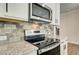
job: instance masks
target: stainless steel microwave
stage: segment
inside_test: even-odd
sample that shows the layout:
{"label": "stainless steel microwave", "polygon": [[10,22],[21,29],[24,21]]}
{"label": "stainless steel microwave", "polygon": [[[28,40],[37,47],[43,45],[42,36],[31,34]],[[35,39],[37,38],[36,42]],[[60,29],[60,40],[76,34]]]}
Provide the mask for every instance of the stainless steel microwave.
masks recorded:
{"label": "stainless steel microwave", "polygon": [[51,22],[52,18],[52,9],[46,5],[42,3],[30,3],[29,6],[30,10],[29,8],[29,15],[31,20],[35,20],[45,22]]}

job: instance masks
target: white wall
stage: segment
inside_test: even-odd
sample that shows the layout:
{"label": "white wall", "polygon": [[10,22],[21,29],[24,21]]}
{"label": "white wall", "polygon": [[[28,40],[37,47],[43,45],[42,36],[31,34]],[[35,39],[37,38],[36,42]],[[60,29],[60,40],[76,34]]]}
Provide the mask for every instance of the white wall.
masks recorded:
{"label": "white wall", "polygon": [[68,38],[69,42],[70,42],[74,43],[79,44],[79,10],[78,9],[73,11],[72,11],[61,14],[60,22],[60,26],[61,30],[60,28],[60,34],[61,38],[64,37],[68,36]]}

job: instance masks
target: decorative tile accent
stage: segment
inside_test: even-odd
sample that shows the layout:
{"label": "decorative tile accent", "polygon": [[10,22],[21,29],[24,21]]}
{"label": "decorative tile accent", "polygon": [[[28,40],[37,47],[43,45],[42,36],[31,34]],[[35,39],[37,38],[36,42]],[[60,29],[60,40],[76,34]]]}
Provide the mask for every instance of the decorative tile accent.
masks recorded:
{"label": "decorative tile accent", "polygon": [[[32,26],[34,23],[29,23],[23,22],[25,23],[16,24],[15,22],[16,28],[16,29],[11,28],[9,29],[8,30],[6,26],[6,28],[2,27],[4,28],[0,28],[0,35],[6,35],[7,37],[7,41],[5,42],[9,43],[16,42],[22,40],[24,40],[24,30],[29,30],[33,29]],[[40,24],[42,25],[37,24],[39,25],[39,29],[42,30],[46,30],[47,34],[46,33],[46,37],[49,36],[53,37],[53,33],[52,29],[51,29],[49,24]],[[5,26],[7,23],[8,22],[5,23],[4,21]],[[6,44],[4,42],[3,40],[3,44]],[[0,23],[0,24],[4,24],[2,23]],[[11,26],[11,23],[10,24]],[[12,24],[13,24],[13,23],[12,22]]]}

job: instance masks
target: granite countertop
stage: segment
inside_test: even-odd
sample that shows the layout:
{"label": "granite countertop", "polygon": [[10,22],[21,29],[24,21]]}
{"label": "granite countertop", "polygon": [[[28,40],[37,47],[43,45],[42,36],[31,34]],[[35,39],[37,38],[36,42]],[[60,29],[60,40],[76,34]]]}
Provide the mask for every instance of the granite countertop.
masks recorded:
{"label": "granite countertop", "polygon": [[35,46],[25,41],[18,41],[20,42],[5,44],[7,45],[1,45],[0,48],[0,55],[18,55],[27,54],[32,51],[35,50],[39,49]]}

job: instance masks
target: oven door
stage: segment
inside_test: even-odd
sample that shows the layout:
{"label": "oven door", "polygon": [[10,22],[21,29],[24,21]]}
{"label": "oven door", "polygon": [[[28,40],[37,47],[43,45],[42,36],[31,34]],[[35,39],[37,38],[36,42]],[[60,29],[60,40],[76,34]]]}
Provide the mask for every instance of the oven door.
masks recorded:
{"label": "oven door", "polygon": [[45,40],[45,35],[33,35],[31,36],[25,36],[25,40],[31,43],[33,43]]}

